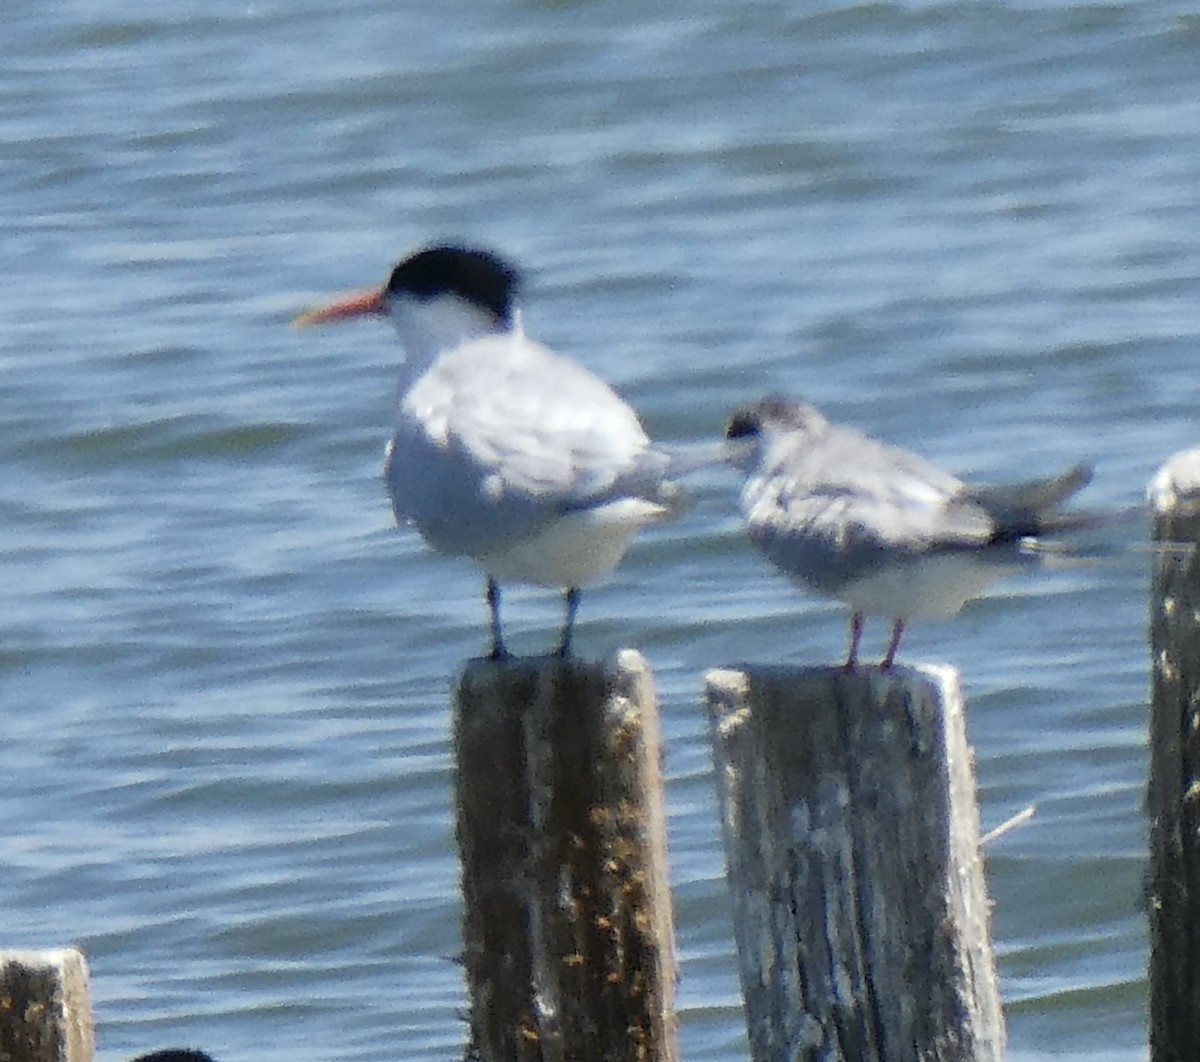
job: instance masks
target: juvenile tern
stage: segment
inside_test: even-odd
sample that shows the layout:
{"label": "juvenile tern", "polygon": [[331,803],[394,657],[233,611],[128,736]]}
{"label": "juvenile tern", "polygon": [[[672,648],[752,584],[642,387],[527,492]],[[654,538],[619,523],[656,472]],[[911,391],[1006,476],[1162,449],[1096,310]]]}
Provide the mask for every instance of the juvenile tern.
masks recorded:
{"label": "juvenile tern", "polygon": [[526,337],[519,321],[517,269],[490,251],[460,246],[431,246],[398,262],[384,286],[338,299],[299,316],[294,323],[302,327],[373,315],[389,316],[404,347],[394,432],[386,454],[386,480],[397,522],[412,524],[433,550],[472,558],[484,572],[491,623],[491,656],[506,656],[501,628],[499,583],[512,581],[564,589],[567,611],[557,652],[569,656],[580,589],[613,571],[641,526],[673,516],[682,496],[671,476],[671,455],[652,444],[633,410],[605,383],[582,366]]}
{"label": "juvenile tern", "polygon": [[748,476],[740,499],[750,537],[777,567],[818,594],[847,602],[852,610],[847,670],[855,670],[865,616],[884,616],[892,621],[891,637],[880,667],[891,668],[908,619],[953,615],[994,581],[1039,561],[1038,538],[1099,523],[1094,515],[1059,511],[1059,505],[1090,482],[1091,470],[1081,464],[1056,477],[1003,486],[970,486],[916,455],[830,422],[813,406],[775,395],[732,414],[725,431],[731,462]]}

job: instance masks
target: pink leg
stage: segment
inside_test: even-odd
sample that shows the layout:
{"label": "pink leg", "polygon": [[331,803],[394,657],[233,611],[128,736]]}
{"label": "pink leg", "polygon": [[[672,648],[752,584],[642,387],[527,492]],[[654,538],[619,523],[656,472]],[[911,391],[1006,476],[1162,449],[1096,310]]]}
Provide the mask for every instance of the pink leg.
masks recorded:
{"label": "pink leg", "polygon": [[891,638],[884,657],[881,663],[881,670],[890,670],[893,666],[895,657],[905,626],[905,622],[902,618],[894,620]]}
{"label": "pink leg", "polygon": [[843,670],[852,674],[858,667],[858,652],[864,624],[864,618],[862,613],[856,611],[852,614],[850,628],[850,641],[848,655]]}

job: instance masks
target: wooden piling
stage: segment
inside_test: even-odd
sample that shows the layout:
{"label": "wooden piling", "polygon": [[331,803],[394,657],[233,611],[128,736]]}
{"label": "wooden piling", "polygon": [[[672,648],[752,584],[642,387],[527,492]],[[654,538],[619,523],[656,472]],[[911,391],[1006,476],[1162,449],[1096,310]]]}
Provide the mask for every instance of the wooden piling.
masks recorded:
{"label": "wooden piling", "polygon": [[753,667],[709,672],[707,692],[740,970],[753,1062],[886,1062],[913,1060],[998,1060],[1003,1056],[1004,1030],[989,933],[989,910],[982,869],[972,756],[967,743],[957,673],[948,668],[860,670]]}
{"label": "wooden piling", "polygon": [[650,671],[638,653],[627,651],[604,663],[555,658],[471,661],[457,691],[455,718],[457,833],[462,861],[465,969],[470,1001],[471,1056],[486,1062],[674,1062],[678,1057],[674,1010],[676,972],[668,873],[657,708]]}
{"label": "wooden piling", "polygon": [[1146,802],[1150,827],[1150,866],[1148,876],[1148,906],[1150,949],[1150,1043],[1153,1062],[1200,1061],[1200,623],[1200,450],[1173,456],[1150,484],[1154,544],[1150,616],[1152,695],[1150,727],[1150,772]]}
{"label": "wooden piling", "polygon": [[95,1050],[86,959],[74,948],[48,951],[0,951],[0,1058],[6,1062],[91,1062]]}

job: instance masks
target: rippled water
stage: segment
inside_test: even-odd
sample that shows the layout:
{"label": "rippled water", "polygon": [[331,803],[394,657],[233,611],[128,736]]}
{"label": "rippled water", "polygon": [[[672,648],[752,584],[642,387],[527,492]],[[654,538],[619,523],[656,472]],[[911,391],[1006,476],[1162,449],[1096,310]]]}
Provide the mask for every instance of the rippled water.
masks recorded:
{"label": "rippled water", "polygon": [[[1001,478],[1095,460],[1091,505],[1132,502],[1163,459],[1197,441],[1200,107],[1194,92],[1200,18],[1183,2],[796,3],[710,0],[675,15],[636,3],[306,3],[16,3],[5,11],[0,86],[5,283],[0,288],[0,577],[9,604],[0,617],[4,947],[81,944],[91,961],[102,1060],[165,1043],[199,1043],[222,1059],[454,1058],[463,1038],[446,696],[463,662],[485,644],[480,579],[466,564],[434,558],[391,523],[379,473],[398,352],[388,329],[371,324],[297,336],[287,319],[317,296],[382,279],[393,259],[433,237],[459,236],[495,245],[528,267],[527,327],[616,383],[662,438],[710,438],[729,409],[770,389],[803,393],[834,415],[968,473]],[[985,828],[1036,802],[1035,820],[990,847],[987,866],[1013,1058],[1145,1056],[1145,934],[1140,889],[1145,840],[1146,557],[1137,525],[1117,532],[1110,561],[1005,584],[950,623],[914,627],[906,656],[958,665],[968,694]],[[584,596],[578,649],[589,656],[638,645],[658,674],[666,738],[685,1057],[725,1061],[745,1057],[699,685],[706,666],[741,660],[822,662],[843,652],[844,612],[802,596],[749,551],[730,513],[731,481],[713,475],[684,521],[646,536],[608,585]],[[510,594],[514,648],[540,652],[560,615],[552,596]]]}

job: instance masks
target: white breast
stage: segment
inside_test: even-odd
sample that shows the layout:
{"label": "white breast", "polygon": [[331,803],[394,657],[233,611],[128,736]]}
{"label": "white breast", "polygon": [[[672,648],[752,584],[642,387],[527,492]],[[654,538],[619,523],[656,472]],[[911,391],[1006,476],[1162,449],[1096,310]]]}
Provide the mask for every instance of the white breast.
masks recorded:
{"label": "white breast", "polygon": [[925,556],[887,565],[845,585],[837,594],[857,611],[867,615],[904,619],[944,617],[956,614],[969,599],[979,596],[991,583],[1022,568],[1018,555],[969,551],[962,551]]}
{"label": "white breast", "polygon": [[620,499],[603,506],[568,513],[534,534],[510,544],[502,550],[481,553],[475,557],[487,574],[500,581],[514,581],[554,587],[582,587],[605,576],[617,566],[639,529],[668,515],[664,507],[639,499]]}

